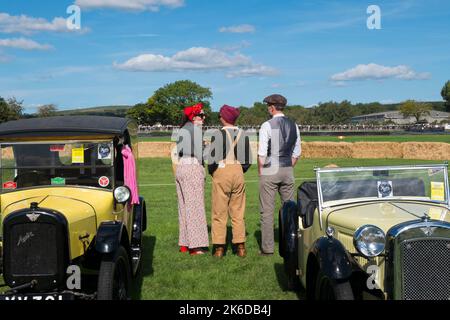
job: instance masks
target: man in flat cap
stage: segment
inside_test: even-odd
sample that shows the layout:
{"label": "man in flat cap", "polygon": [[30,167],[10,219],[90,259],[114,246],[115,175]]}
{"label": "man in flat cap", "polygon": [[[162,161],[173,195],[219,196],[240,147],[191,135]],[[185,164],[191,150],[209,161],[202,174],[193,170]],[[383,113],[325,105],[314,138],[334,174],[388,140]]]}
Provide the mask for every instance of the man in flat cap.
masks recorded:
{"label": "man in flat cap", "polygon": [[223,257],[226,251],[227,226],[228,218],[230,215],[233,235],[232,241],[237,256],[242,257],[246,256],[245,241],[246,243],[245,210],[246,202],[244,174],[251,167],[251,152],[249,138],[244,132],[235,125],[240,113],[239,109],[226,105],[220,109],[219,117],[223,127],[220,131],[215,132],[211,139],[211,152],[208,167],[209,172],[212,176],[212,216],[211,231],[213,246],[213,255],[219,258]]}
{"label": "man in flat cap", "polygon": [[280,95],[276,94],[265,98],[263,103],[267,104],[268,111],[272,119],[262,124],[259,134],[258,163],[258,170],[260,178],[260,201],[261,223],[261,255],[272,255],[274,252],[274,214],[276,193],[279,193],[283,203],[294,199],[295,186],[294,171],[293,169],[301,155],[301,143],[300,134],[298,126],[295,122],[284,115],[283,111],[287,104],[287,99]]}

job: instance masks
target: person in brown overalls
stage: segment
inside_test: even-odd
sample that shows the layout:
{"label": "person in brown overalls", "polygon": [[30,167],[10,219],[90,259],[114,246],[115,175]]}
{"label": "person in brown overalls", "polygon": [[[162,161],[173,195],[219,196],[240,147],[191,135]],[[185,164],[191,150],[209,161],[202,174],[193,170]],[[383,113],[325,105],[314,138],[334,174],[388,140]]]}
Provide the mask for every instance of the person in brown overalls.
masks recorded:
{"label": "person in brown overalls", "polygon": [[220,120],[224,127],[213,136],[211,140],[211,156],[213,159],[208,166],[209,172],[212,176],[212,240],[214,247],[213,254],[217,257],[221,257],[225,254],[228,216],[231,216],[233,238],[232,241],[236,248],[236,253],[238,257],[246,257],[245,241],[246,243],[245,214],[245,208],[246,202],[244,174],[251,166],[249,137],[241,130],[235,126],[236,121],[240,114],[239,109],[225,105],[220,110]]}

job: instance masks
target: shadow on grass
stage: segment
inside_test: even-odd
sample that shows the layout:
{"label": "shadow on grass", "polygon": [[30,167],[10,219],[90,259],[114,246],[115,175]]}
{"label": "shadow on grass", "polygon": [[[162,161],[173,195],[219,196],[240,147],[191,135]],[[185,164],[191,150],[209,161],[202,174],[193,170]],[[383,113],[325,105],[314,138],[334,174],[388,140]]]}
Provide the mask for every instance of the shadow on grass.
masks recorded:
{"label": "shadow on grass", "polygon": [[143,247],[142,266],[135,278],[133,280],[133,286],[131,292],[131,296],[133,300],[140,300],[141,298],[142,289],[143,281],[144,277],[153,275],[154,272],[153,267],[153,263],[154,251],[156,243],[156,237],[152,236],[145,236],[144,234],[143,241]]}
{"label": "shadow on grass", "polygon": [[[254,236],[258,244],[259,248],[260,250],[262,246],[262,239],[261,241],[262,235],[261,230],[256,230],[254,234]],[[279,243],[279,230],[280,229],[276,228],[274,230],[274,240],[275,244]]]}
{"label": "shadow on grass", "polygon": [[[284,269],[284,265],[279,263],[275,263],[277,264],[274,264],[275,274],[276,272],[277,279],[279,286],[284,292],[288,291],[287,284],[287,277]],[[305,300],[306,298],[306,293],[303,287],[301,285],[299,290],[295,292],[299,300]]]}

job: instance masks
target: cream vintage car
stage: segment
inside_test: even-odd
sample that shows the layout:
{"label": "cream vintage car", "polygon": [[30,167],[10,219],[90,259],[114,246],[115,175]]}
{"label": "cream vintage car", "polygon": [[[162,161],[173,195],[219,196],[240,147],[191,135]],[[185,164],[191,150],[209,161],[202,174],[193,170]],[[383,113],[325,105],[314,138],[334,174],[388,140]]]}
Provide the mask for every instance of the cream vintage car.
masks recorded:
{"label": "cream vintage car", "polygon": [[450,203],[448,165],[431,165],[382,167],[334,168],[316,169],[316,182],[304,182],[298,189],[298,201],[285,203],[280,213],[280,253],[283,258],[290,289],[295,289],[301,284],[306,290],[307,298],[347,300],[358,299],[429,300],[450,300]]}

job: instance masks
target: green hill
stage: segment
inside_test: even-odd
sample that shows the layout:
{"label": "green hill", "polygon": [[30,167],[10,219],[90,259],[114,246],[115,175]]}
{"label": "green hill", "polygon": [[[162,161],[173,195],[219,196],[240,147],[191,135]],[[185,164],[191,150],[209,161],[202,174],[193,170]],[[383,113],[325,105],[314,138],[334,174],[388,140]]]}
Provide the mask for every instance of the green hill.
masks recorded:
{"label": "green hill", "polygon": [[62,110],[57,112],[57,115],[89,115],[106,116],[121,117],[125,117],[127,112],[132,106],[121,105],[123,106],[101,106],[97,107],[83,108],[67,110]]}

